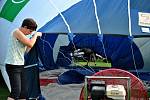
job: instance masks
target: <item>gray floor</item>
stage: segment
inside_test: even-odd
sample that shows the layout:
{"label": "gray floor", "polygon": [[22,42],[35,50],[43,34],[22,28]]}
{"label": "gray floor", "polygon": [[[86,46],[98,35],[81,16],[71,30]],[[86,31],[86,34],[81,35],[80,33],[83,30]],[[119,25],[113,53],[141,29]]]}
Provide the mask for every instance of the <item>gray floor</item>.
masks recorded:
{"label": "gray floor", "polygon": [[46,99],[47,100],[79,100],[80,92],[83,85],[84,84],[77,84],[63,85],[59,85],[56,83],[52,84],[50,84],[44,87],[41,87],[42,93],[42,94]]}
{"label": "gray floor", "polygon": [[[83,84],[74,84],[64,85],[60,85],[56,83],[51,83],[46,86],[41,86],[42,95],[47,99],[45,100],[79,100],[80,92],[83,86]],[[53,70],[42,72],[40,74],[40,78],[51,78],[56,77],[66,71],[66,69],[55,69],[57,70]]]}

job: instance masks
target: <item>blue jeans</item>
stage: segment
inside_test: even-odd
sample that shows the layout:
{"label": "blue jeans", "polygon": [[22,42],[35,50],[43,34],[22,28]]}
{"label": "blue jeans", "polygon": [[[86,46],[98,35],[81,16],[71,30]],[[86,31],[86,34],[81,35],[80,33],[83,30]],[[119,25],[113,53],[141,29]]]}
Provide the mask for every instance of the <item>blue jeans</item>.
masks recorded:
{"label": "blue jeans", "polygon": [[27,97],[27,87],[26,83],[27,79],[24,71],[24,66],[22,65],[14,65],[6,64],[6,70],[8,74],[10,82],[11,88],[11,92],[9,96],[10,97],[16,99],[14,100],[21,99],[26,99]]}

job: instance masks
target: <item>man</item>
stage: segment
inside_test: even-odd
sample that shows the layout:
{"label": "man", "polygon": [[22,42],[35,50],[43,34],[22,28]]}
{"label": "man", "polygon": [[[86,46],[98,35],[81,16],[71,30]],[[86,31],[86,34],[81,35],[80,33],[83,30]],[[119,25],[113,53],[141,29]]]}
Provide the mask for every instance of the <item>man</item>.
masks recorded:
{"label": "man", "polygon": [[8,44],[8,48],[6,57],[5,61],[6,65],[6,70],[8,74],[10,81],[11,88],[11,92],[7,100],[25,100],[27,95],[26,80],[27,82],[26,76],[24,72],[24,55],[27,49],[28,48],[32,48],[35,43],[37,39],[37,37],[42,36],[42,33],[40,32],[35,32],[31,39],[27,38],[26,35],[28,35],[32,33],[32,32],[36,30],[37,26],[36,22],[31,18],[26,18],[22,23],[21,27],[20,28],[16,28],[10,35]]}

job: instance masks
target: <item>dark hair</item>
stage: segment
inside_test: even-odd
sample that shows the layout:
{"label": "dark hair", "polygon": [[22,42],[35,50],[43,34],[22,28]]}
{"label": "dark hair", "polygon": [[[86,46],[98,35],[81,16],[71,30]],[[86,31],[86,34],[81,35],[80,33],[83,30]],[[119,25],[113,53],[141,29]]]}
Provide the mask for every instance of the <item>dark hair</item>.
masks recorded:
{"label": "dark hair", "polygon": [[21,27],[22,27],[26,26],[27,28],[32,30],[36,30],[37,26],[36,22],[31,18],[27,18],[23,20]]}

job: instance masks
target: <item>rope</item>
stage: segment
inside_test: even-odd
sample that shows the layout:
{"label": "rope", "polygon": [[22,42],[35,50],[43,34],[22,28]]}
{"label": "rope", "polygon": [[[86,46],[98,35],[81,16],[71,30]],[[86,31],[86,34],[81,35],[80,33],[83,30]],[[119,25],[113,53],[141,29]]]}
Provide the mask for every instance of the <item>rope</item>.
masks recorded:
{"label": "rope", "polygon": [[101,32],[100,23],[99,25],[100,21],[97,14],[97,8],[95,0],[93,0],[94,8],[95,15],[97,23],[98,30],[99,34],[103,34]]}
{"label": "rope", "polygon": [[131,17],[130,4],[130,0],[128,0],[128,17],[129,21],[128,19],[129,23],[128,21],[129,25],[129,38],[131,41],[131,48],[133,61],[134,65],[138,78],[140,78],[139,75],[136,64],[134,53],[133,46],[132,47],[133,41],[132,29],[131,24]]}
{"label": "rope", "polygon": [[50,2],[53,6],[58,12],[62,18],[65,24],[66,25],[69,32],[70,33],[72,33],[70,27],[65,18],[61,12],[52,1],[53,0],[49,0]]}
{"label": "rope", "polygon": [[128,19],[129,23],[128,21],[129,25],[128,23],[129,27],[129,34],[132,38],[132,32],[131,28],[132,30],[131,25],[131,15],[130,11],[131,13],[130,8],[130,0],[128,0],[128,17],[129,21]]}
{"label": "rope", "polygon": [[103,41],[103,35],[101,31],[100,25],[100,21],[98,17],[97,10],[97,8],[95,0],[93,0],[94,8],[95,15],[97,23],[98,31],[99,35],[98,36],[101,41],[103,50],[104,51],[104,55],[106,58],[108,64],[107,54],[106,56],[106,54],[105,47]]}

